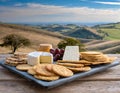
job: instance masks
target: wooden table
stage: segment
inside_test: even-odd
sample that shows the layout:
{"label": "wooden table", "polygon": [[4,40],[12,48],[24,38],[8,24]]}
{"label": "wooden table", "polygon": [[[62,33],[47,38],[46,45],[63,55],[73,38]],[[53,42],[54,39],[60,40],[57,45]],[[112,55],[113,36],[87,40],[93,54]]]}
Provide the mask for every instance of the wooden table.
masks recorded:
{"label": "wooden table", "polygon": [[[113,67],[103,72],[98,73],[88,77],[73,81],[73,82],[65,84],[55,88],[51,89],[46,89],[32,82],[25,79],[24,79],[18,75],[15,74],[9,71],[2,67],[0,67],[0,93],[120,93],[120,65]],[[113,54],[109,56],[116,56],[120,58],[120,55],[116,54]],[[0,59],[2,59],[6,56],[2,56]]]}

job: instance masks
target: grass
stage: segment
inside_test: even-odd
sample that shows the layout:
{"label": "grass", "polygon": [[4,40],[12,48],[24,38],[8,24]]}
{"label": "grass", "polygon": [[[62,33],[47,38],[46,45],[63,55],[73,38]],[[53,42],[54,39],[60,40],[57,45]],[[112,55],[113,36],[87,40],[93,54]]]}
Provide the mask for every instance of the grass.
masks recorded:
{"label": "grass", "polygon": [[[100,51],[106,53],[116,53],[120,52],[120,40],[115,41],[117,40],[114,40],[110,41],[112,40],[107,41],[99,40],[102,42],[97,43],[99,42],[95,42],[94,40],[89,42],[90,43],[91,42],[92,44],[92,42],[95,44],[86,45],[86,49],[92,51]],[[86,44],[87,44],[87,43],[86,42]]]}
{"label": "grass", "polygon": [[116,24],[115,27],[116,28],[120,29],[120,24]]}
{"label": "grass", "polygon": [[[8,27],[10,26],[6,24],[5,26],[1,26],[0,24],[0,39],[5,36],[9,34],[13,34],[13,33],[21,35],[29,39],[31,42],[32,43],[31,46],[23,48],[21,48],[18,50],[16,51],[19,52],[31,52],[31,50],[34,51],[39,49],[39,44],[42,43],[49,43],[53,45],[53,47],[57,47],[57,45],[60,41],[61,40],[63,39],[61,38],[62,36],[60,38],[60,35],[58,35],[55,33],[51,33],[47,31],[41,30],[35,30],[33,27],[33,29],[28,27],[28,30],[26,26],[25,29],[19,27],[21,26],[14,25],[16,26],[14,27],[15,26],[11,27]],[[3,53],[8,52],[8,54],[11,50],[8,48],[6,48],[0,47],[0,53]],[[36,32],[37,31],[39,32]]]}
{"label": "grass", "polygon": [[103,28],[101,29],[103,33],[104,32],[108,34],[109,35],[105,37],[104,40],[120,40],[120,29],[118,29],[110,28],[112,29],[108,28],[110,29],[106,28]]}

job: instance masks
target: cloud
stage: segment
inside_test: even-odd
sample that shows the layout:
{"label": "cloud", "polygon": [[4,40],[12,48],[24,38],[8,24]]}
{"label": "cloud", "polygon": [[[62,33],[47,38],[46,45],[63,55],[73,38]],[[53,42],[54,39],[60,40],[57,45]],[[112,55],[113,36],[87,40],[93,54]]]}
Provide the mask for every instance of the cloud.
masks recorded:
{"label": "cloud", "polygon": [[119,18],[120,13],[120,9],[99,9],[84,7],[69,7],[59,6],[51,5],[47,5],[32,3],[26,3],[24,4],[19,4],[15,5],[20,7],[7,7],[1,6],[0,9],[0,21],[7,22],[116,22],[120,21],[120,16]]}
{"label": "cloud", "polygon": [[118,2],[107,2],[95,1],[95,3],[103,4],[110,5],[120,5],[120,4],[119,0]]}
{"label": "cloud", "polygon": [[20,7],[24,5],[23,3],[17,3],[13,5],[16,7]]}

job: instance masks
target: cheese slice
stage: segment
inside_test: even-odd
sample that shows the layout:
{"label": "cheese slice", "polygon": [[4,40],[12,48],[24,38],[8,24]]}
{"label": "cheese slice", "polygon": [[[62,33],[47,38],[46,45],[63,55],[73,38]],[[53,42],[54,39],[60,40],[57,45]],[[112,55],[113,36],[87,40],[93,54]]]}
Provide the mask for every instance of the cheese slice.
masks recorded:
{"label": "cheese slice", "polygon": [[47,52],[42,52],[41,56],[40,57],[40,63],[53,63],[53,55],[51,53]]}
{"label": "cheese slice", "polygon": [[79,61],[79,55],[80,57],[79,52],[79,46],[66,46],[65,51],[63,56],[63,60],[67,60],[70,61],[68,60],[73,61]]}
{"label": "cheese slice", "polygon": [[43,53],[39,52],[33,52],[29,53],[27,58],[27,62],[29,65],[33,65],[40,64],[40,55]]}

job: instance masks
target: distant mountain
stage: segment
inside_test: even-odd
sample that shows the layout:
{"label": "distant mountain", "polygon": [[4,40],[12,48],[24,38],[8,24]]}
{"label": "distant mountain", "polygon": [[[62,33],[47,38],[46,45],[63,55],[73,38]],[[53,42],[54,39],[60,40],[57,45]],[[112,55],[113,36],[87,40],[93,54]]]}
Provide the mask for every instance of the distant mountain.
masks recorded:
{"label": "distant mountain", "polygon": [[70,24],[62,25],[56,24],[46,25],[40,26],[36,26],[37,28],[46,30],[54,32],[58,32],[64,35],[78,38],[91,39],[95,39],[110,40],[120,40],[120,22],[116,23],[112,23],[104,24],[96,25],[92,27],[85,26],[81,26],[74,24]]}
{"label": "distant mountain", "polygon": [[65,35],[74,37],[79,38],[92,39],[102,39],[102,37],[98,34],[100,33],[95,32],[94,33],[92,29],[90,29],[83,27],[84,28],[75,29],[77,30],[65,33],[63,34]]}
{"label": "distant mountain", "polygon": [[91,28],[87,26],[80,26],[73,24],[61,25],[57,24],[53,24],[51,25],[39,26],[35,26],[38,28],[50,31],[54,32],[58,32],[64,35],[73,37],[77,38],[92,39],[102,39],[102,37],[100,33],[98,33],[96,29]]}

